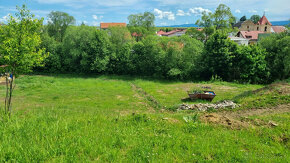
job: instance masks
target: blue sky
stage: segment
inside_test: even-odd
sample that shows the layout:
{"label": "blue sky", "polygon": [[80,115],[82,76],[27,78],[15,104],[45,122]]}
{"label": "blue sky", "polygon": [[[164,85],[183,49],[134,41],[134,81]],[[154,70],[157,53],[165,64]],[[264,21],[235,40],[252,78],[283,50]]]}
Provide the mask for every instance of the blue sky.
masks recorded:
{"label": "blue sky", "polygon": [[12,14],[16,11],[15,6],[18,5],[26,4],[33,14],[34,14],[38,17],[44,17],[47,22],[47,14],[52,11],[61,11],[66,12],[75,17],[77,24],[84,22],[88,25],[95,25],[99,26],[99,22],[127,22],[127,15],[139,13],[146,11],[153,12],[156,17],[155,25],[159,26],[162,25],[187,24],[191,24],[196,22],[196,20],[200,18],[200,14],[202,11],[213,12],[220,3],[228,5],[231,9],[233,14],[238,18],[245,15],[249,18],[249,17],[254,14],[262,15],[265,10],[267,18],[271,21],[286,20],[290,20],[290,0],[0,0],[0,21],[5,21],[5,17],[10,13]]}

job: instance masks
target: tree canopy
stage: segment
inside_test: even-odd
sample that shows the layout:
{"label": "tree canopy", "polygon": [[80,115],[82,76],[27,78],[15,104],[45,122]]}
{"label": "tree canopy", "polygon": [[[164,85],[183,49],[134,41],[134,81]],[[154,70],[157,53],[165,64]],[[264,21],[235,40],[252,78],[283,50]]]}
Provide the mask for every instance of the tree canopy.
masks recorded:
{"label": "tree canopy", "polygon": [[4,72],[6,72],[6,92],[4,112],[10,115],[11,113],[11,104],[12,96],[14,88],[14,80],[16,76],[24,73],[31,72],[34,67],[42,65],[42,62],[47,55],[44,51],[46,50],[40,48],[41,40],[40,36],[43,19],[39,20],[34,17],[26,7],[24,4],[22,7],[17,7],[18,12],[16,13],[14,18],[12,15],[9,16],[7,24],[3,26],[0,26],[0,56],[1,60],[6,66]]}
{"label": "tree canopy", "polygon": [[47,26],[49,35],[55,37],[56,40],[61,41],[62,41],[64,34],[68,26],[71,25],[75,24],[75,20],[73,16],[71,16],[67,13],[58,11],[52,11],[48,16],[49,19],[48,24]]}
{"label": "tree canopy", "polygon": [[252,15],[250,19],[250,20],[256,24],[261,18],[261,16],[257,15]]}
{"label": "tree canopy", "polygon": [[153,26],[154,28],[155,16],[153,13],[149,12],[145,12],[142,14],[143,13],[136,14],[132,14],[128,16],[129,23],[128,26],[139,27],[144,27],[148,30],[150,30]]}
{"label": "tree canopy", "polygon": [[247,19],[245,15],[241,17],[240,20],[241,21],[246,21]]}

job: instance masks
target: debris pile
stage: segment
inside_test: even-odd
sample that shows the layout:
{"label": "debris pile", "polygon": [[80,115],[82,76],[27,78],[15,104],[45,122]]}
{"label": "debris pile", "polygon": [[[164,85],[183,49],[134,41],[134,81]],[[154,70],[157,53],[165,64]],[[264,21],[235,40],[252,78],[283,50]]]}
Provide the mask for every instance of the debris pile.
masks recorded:
{"label": "debris pile", "polygon": [[237,104],[232,101],[224,101],[214,104],[201,104],[203,103],[195,104],[183,104],[177,109],[180,110],[194,110],[196,109],[200,111],[206,111],[211,108],[214,109],[220,109],[229,108],[233,109],[238,107],[241,106]]}

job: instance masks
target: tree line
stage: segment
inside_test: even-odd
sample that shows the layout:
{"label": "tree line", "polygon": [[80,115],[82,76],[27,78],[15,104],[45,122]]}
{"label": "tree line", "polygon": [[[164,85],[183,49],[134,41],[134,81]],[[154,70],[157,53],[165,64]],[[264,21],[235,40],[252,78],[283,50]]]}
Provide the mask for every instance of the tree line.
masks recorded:
{"label": "tree line", "polygon": [[[274,34],[263,39],[257,45],[243,46],[237,44],[228,38],[228,33],[237,30],[232,28],[235,19],[232,14],[230,8],[222,4],[212,13],[203,13],[201,19],[196,23],[204,28],[201,32],[193,28],[187,29],[187,34],[180,37],[160,37],[155,34],[154,22],[155,18],[154,14],[147,12],[128,16],[128,27],[112,27],[107,30],[101,30],[96,27],[88,26],[84,24],[77,26],[75,24],[75,19],[67,13],[57,11],[51,12],[48,16],[50,20],[47,25],[43,25],[39,32],[41,43],[37,48],[46,50],[49,54],[48,56],[43,58],[43,66],[34,67],[34,71],[50,73],[75,73],[98,74],[108,74],[150,76],[158,78],[184,80],[209,80],[213,78],[217,78],[227,81],[234,81],[250,83],[268,83],[277,80],[289,79],[290,63],[290,51],[289,53],[290,37],[289,32],[284,32],[280,34]],[[5,59],[0,59],[0,62],[5,63]]]}

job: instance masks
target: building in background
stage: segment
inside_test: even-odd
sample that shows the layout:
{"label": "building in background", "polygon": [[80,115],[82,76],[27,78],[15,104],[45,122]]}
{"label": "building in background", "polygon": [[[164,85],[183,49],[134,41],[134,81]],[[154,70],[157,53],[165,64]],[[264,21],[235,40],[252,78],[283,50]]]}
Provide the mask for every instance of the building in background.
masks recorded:
{"label": "building in background", "polygon": [[110,27],[117,27],[115,26],[119,27],[117,26],[122,27],[126,27],[126,23],[100,23],[100,29],[105,30],[109,28]]}
{"label": "building in background", "polygon": [[272,34],[270,33],[279,33],[283,32],[288,29],[283,26],[272,26],[271,21],[270,23],[264,14],[263,16],[256,24],[250,20],[245,20],[247,21],[237,23],[234,27],[238,27],[240,31],[238,32],[236,36],[244,39],[248,39],[249,40],[249,44],[253,44],[260,40],[259,37],[263,37],[263,38],[268,36]]}

